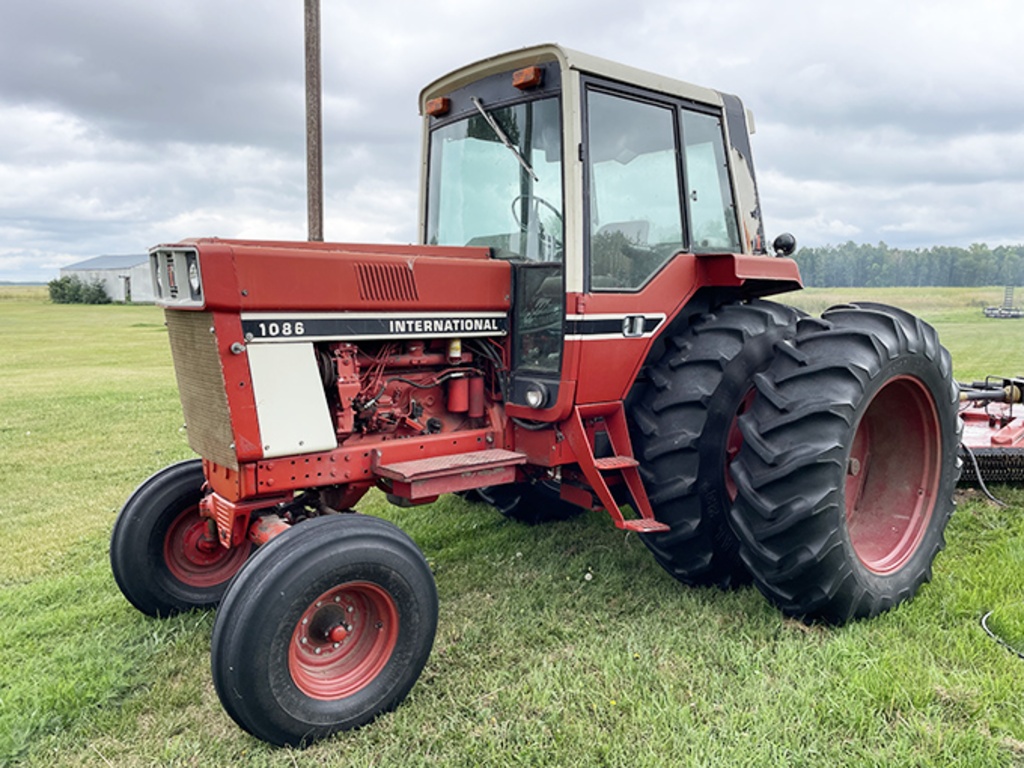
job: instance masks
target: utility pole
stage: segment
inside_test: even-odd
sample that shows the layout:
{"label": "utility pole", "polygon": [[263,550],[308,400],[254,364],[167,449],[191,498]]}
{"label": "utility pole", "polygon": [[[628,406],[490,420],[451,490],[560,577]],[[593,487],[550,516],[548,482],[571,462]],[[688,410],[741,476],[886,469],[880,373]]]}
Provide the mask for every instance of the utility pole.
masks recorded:
{"label": "utility pole", "polygon": [[322,202],[323,196],[321,92],[320,9],[320,0],[305,0],[305,75],[306,97],[307,175],[308,241],[323,241],[323,213]]}

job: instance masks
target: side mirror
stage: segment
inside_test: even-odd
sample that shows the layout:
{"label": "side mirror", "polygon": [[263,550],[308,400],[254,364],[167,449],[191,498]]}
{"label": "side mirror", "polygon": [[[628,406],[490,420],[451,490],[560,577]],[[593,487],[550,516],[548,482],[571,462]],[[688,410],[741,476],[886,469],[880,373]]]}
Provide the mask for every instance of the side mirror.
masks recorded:
{"label": "side mirror", "polygon": [[791,233],[782,233],[774,239],[772,247],[776,257],[786,257],[790,256],[795,252],[797,245],[796,239]]}

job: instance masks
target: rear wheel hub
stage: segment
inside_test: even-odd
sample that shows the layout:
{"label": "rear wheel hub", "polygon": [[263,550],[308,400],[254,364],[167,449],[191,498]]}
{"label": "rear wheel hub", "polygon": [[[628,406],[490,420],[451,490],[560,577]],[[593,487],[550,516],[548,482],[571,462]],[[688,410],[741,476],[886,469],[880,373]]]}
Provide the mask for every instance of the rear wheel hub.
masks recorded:
{"label": "rear wheel hub", "polygon": [[938,490],[941,466],[938,415],[930,394],[915,378],[899,377],[891,380],[876,393],[858,425],[847,464],[846,491],[846,523],[852,545],[860,561],[872,572],[883,575],[899,570],[915,552],[928,526]]}

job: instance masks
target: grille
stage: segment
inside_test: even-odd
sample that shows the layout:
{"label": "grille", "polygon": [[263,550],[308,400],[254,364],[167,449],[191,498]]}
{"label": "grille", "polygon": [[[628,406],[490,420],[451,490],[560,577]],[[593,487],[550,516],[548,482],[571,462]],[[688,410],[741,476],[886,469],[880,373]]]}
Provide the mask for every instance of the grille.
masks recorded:
{"label": "grille", "polygon": [[359,298],[366,301],[400,301],[413,302],[419,300],[413,270],[405,265],[364,263],[356,265],[359,284]]}
{"label": "grille", "polygon": [[167,309],[165,313],[176,377],[185,420],[190,447],[201,456],[223,466],[238,470],[237,458],[233,446],[233,437],[224,379],[215,336],[211,331],[213,323],[210,313],[173,310]]}

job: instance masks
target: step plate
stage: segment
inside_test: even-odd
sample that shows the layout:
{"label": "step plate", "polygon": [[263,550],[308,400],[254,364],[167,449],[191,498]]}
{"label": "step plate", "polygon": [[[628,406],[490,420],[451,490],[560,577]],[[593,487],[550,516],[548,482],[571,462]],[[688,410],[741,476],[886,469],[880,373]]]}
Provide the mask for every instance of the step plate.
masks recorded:
{"label": "step plate", "polygon": [[671,528],[664,523],[655,520],[637,519],[623,520],[622,529],[643,533],[668,532]]}
{"label": "step plate", "polygon": [[626,456],[613,456],[595,459],[595,465],[598,470],[607,471],[636,467],[640,464],[635,458]]}
{"label": "step plate", "polygon": [[434,478],[513,466],[526,463],[527,458],[526,454],[498,449],[480,451],[422,459],[378,466],[375,471],[380,476],[403,482],[415,482]]}

